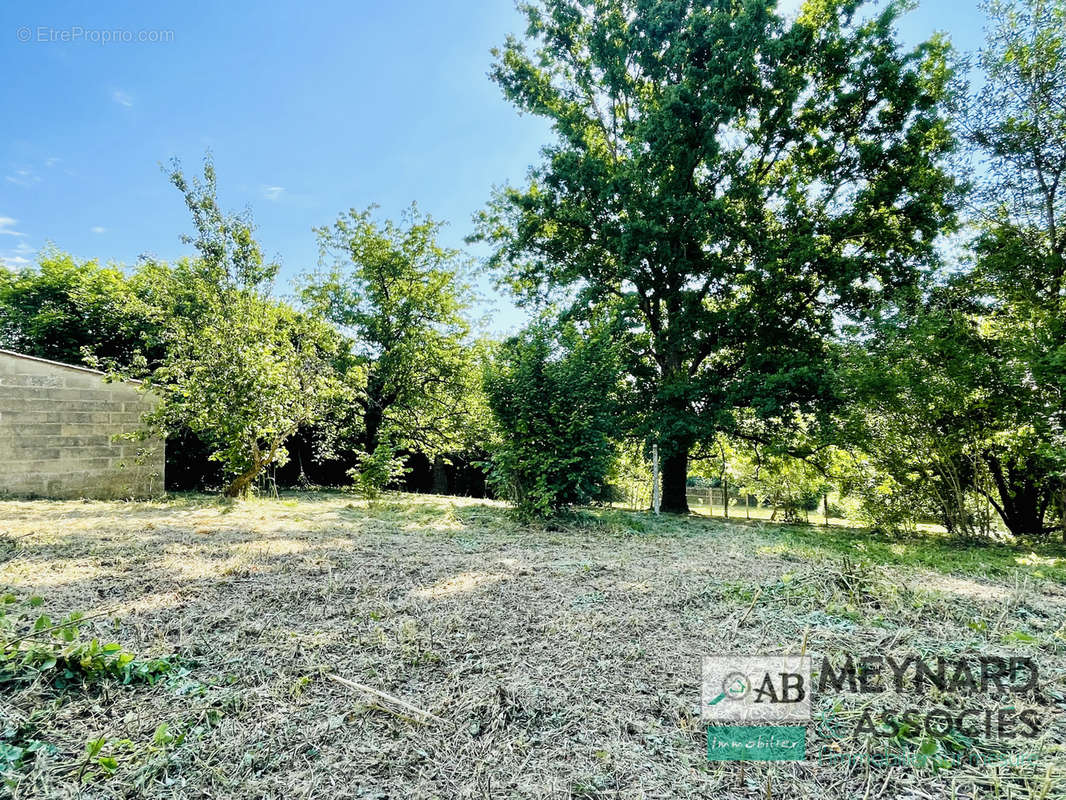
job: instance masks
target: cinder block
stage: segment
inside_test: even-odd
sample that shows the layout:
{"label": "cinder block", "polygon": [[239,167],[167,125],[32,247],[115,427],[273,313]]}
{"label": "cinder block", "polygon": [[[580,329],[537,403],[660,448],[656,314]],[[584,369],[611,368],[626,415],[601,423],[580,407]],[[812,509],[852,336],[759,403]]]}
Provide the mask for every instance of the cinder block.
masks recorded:
{"label": "cinder block", "polygon": [[24,441],[30,440],[31,438],[47,436],[60,433],[61,425],[54,423],[31,423],[33,424],[14,425],[14,431],[18,439]]}
{"label": "cinder block", "polygon": [[38,387],[54,389],[64,387],[65,381],[61,375],[27,375],[22,384],[27,387]]}
{"label": "cinder block", "polygon": [[[45,424],[43,423],[58,424],[62,421],[59,413],[42,410],[27,410],[18,412],[17,421],[20,425],[33,424]],[[0,426],[3,425],[3,413],[12,413],[8,412],[0,411]],[[3,432],[3,428],[0,427],[0,436]]]}
{"label": "cinder block", "polygon": [[12,450],[9,469],[28,469],[40,472],[45,472],[57,469],[62,459],[64,452],[61,448],[20,448]]}
{"label": "cinder block", "polygon": [[[140,391],[137,385],[105,382],[101,374],[81,368],[0,352],[0,494],[60,497],[134,497],[160,493],[163,489],[164,453],[162,442],[134,442],[114,436],[139,430],[142,414],[155,406],[156,398]],[[142,464],[137,457],[142,449],[148,450]]]}
{"label": "cinder block", "polygon": [[[41,387],[32,387],[21,384],[16,385],[6,385],[2,388],[5,400],[21,401],[36,401],[41,399],[46,393],[41,390]],[[52,396],[59,396],[56,392]]]}
{"label": "cinder block", "polygon": [[60,431],[59,435],[66,437],[92,436],[99,430],[100,426],[92,423],[74,423],[72,424],[60,424]]}

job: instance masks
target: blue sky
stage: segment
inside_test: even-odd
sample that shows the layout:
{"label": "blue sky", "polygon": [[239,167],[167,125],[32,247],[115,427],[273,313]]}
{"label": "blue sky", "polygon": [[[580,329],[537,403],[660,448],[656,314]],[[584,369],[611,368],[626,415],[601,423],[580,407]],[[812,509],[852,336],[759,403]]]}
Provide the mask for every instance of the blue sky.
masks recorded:
{"label": "blue sky", "polygon": [[[176,155],[192,173],[208,148],[214,155],[223,205],[233,209],[251,207],[265,251],[281,258],[283,282],[315,265],[318,253],[311,227],[330,223],[341,210],[378,203],[382,215],[395,216],[412,201],[449,224],[444,242],[459,247],[494,185],[520,180],[550,134],[544,121],[518,115],[487,77],[492,47],[523,26],[510,0],[350,0],[246,2],[23,2],[0,5],[0,67],[8,78],[0,88],[0,103],[8,120],[0,137],[0,256],[8,266],[25,266],[48,241],[80,257],[132,263],[143,253],[171,260],[189,251],[179,238],[191,227],[179,193],[169,185],[158,166]],[[982,18],[975,1],[924,2],[901,23],[903,40],[915,44],[937,30],[948,31],[960,50],[980,45]],[[522,315],[481,281],[492,330],[502,333],[519,323]],[[126,35],[135,41],[104,41]]]}

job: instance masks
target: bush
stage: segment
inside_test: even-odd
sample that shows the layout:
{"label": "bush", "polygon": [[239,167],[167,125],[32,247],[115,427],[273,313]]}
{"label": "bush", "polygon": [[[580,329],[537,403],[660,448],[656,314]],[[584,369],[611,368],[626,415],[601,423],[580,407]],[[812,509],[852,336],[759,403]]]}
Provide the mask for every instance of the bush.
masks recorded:
{"label": "bush", "polygon": [[514,504],[521,517],[549,517],[567,508],[610,499],[610,491],[607,481],[615,453],[613,438],[619,427],[616,418],[620,369],[616,348],[607,328],[595,328],[582,334],[573,325],[557,328],[537,324],[505,342],[486,376],[485,387],[500,437],[489,462],[489,481],[499,494]]}
{"label": "bush", "polygon": [[881,532],[894,535],[912,533],[917,529],[918,513],[914,494],[890,477],[882,475],[865,475],[848,488],[857,495],[859,500],[857,515],[858,520]]}

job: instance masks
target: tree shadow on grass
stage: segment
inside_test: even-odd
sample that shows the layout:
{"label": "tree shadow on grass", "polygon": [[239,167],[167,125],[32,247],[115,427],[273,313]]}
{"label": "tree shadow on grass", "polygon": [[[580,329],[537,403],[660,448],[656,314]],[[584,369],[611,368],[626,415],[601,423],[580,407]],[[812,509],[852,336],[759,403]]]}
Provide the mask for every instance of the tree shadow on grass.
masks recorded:
{"label": "tree shadow on grass", "polygon": [[[443,763],[457,776],[486,770],[500,786],[522,771],[575,779],[602,766],[604,752],[621,752],[634,775],[655,775],[664,797],[691,781],[691,762],[703,758],[700,722],[690,709],[699,696],[697,655],[808,641],[812,649],[858,646],[885,635],[886,623],[906,631],[912,647],[975,639],[971,618],[994,626],[1003,604],[979,597],[939,601],[937,616],[890,609],[835,627],[811,621],[810,612],[825,599],[813,590],[804,605],[768,590],[792,570],[829,579],[845,553],[917,565],[920,541],[891,541],[858,532],[743,525],[592,510],[586,524],[558,530],[519,525],[498,505],[420,496],[387,497],[370,506],[347,495],[316,494],[306,502],[291,497],[223,506],[197,496],[130,516],[122,503],[67,518],[47,506],[45,519],[0,514],[0,524],[33,529],[17,546],[16,559],[0,566],[0,578],[21,593],[38,591],[53,619],[73,610],[110,612],[86,623],[84,635],[115,641],[142,655],[175,655],[191,669],[182,686],[116,693],[109,705],[94,698],[73,701],[47,724],[46,735],[60,746],[59,767],[79,763],[87,740],[106,728],[112,737],[149,741],[160,722],[189,735],[172,753],[188,792],[279,796],[312,771],[346,780],[449,797],[456,788],[426,766]],[[389,692],[448,720],[440,728],[411,721],[399,710],[326,679],[328,672]],[[195,733],[204,706],[224,720],[217,732]],[[114,780],[126,780],[139,766],[121,762]],[[58,793],[66,774],[56,771],[47,787]],[[740,579],[745,593],[730,592],[728,582]],[[1048,598],[1049,611],[1063,606],[1062,598]],[[788,792],[789,772],[774,777]],[[904,581],[907,568],[889,576]]]}

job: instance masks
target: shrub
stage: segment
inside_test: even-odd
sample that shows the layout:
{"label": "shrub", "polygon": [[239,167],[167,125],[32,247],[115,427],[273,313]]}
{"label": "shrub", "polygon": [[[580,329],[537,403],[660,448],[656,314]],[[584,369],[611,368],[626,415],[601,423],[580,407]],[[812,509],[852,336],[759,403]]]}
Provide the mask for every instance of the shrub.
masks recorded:
{"label": "shrub", "polygon": [[[56,622],[40,611],[44,601],[38,595],[20,599],[11,593],[0,597],[0,695],[9,696],[17,692],[27,692],[36,696],[51,695],[56,702],[69,693],[88,690],[105,683],[134,684],[153,684],[172,673],[176,665],[166,658],[140,659],[116,643],[102,643],[96,638],[86,641],[80,634],[84,615],[75,612]],[[19,784],[19,775],[30,768],[39,753],[54,753],[57,749],[53,743],[40,738],[34,714],[23,720],[9,719],[0,729],[0,784],[11,790]],[[104,740],[100,739],[96,750],[88,755],[107,771],[115,760],[107,756],[96,758]],[[89,762],[88,758],[83,764],[83,771]]]}
{"label": "shrub", "polygon": [[889,476],[871,473],[862,475],[846,488],[858,496],[859,502],[857,513],[858,520],[868,525],[872,528],[888,534],[901,534],[912,533],[917,529],[918,511],[916,507],[914,494]]}
{"label": "shrub", "polygon": [[485,383],[490,406],[498,428],[499,440],[489,461],[489,480],[498,493],[514,504],[520,516],[545,518],[567,508],[610,499],[608,478],[615,452],[614,436],[619,428],[616,417],[620,371],[617,351],[607,327],[593,327],[582,334],[572,325],[553,328],[536,324],[503,344],[493,365],[489,368]]}

